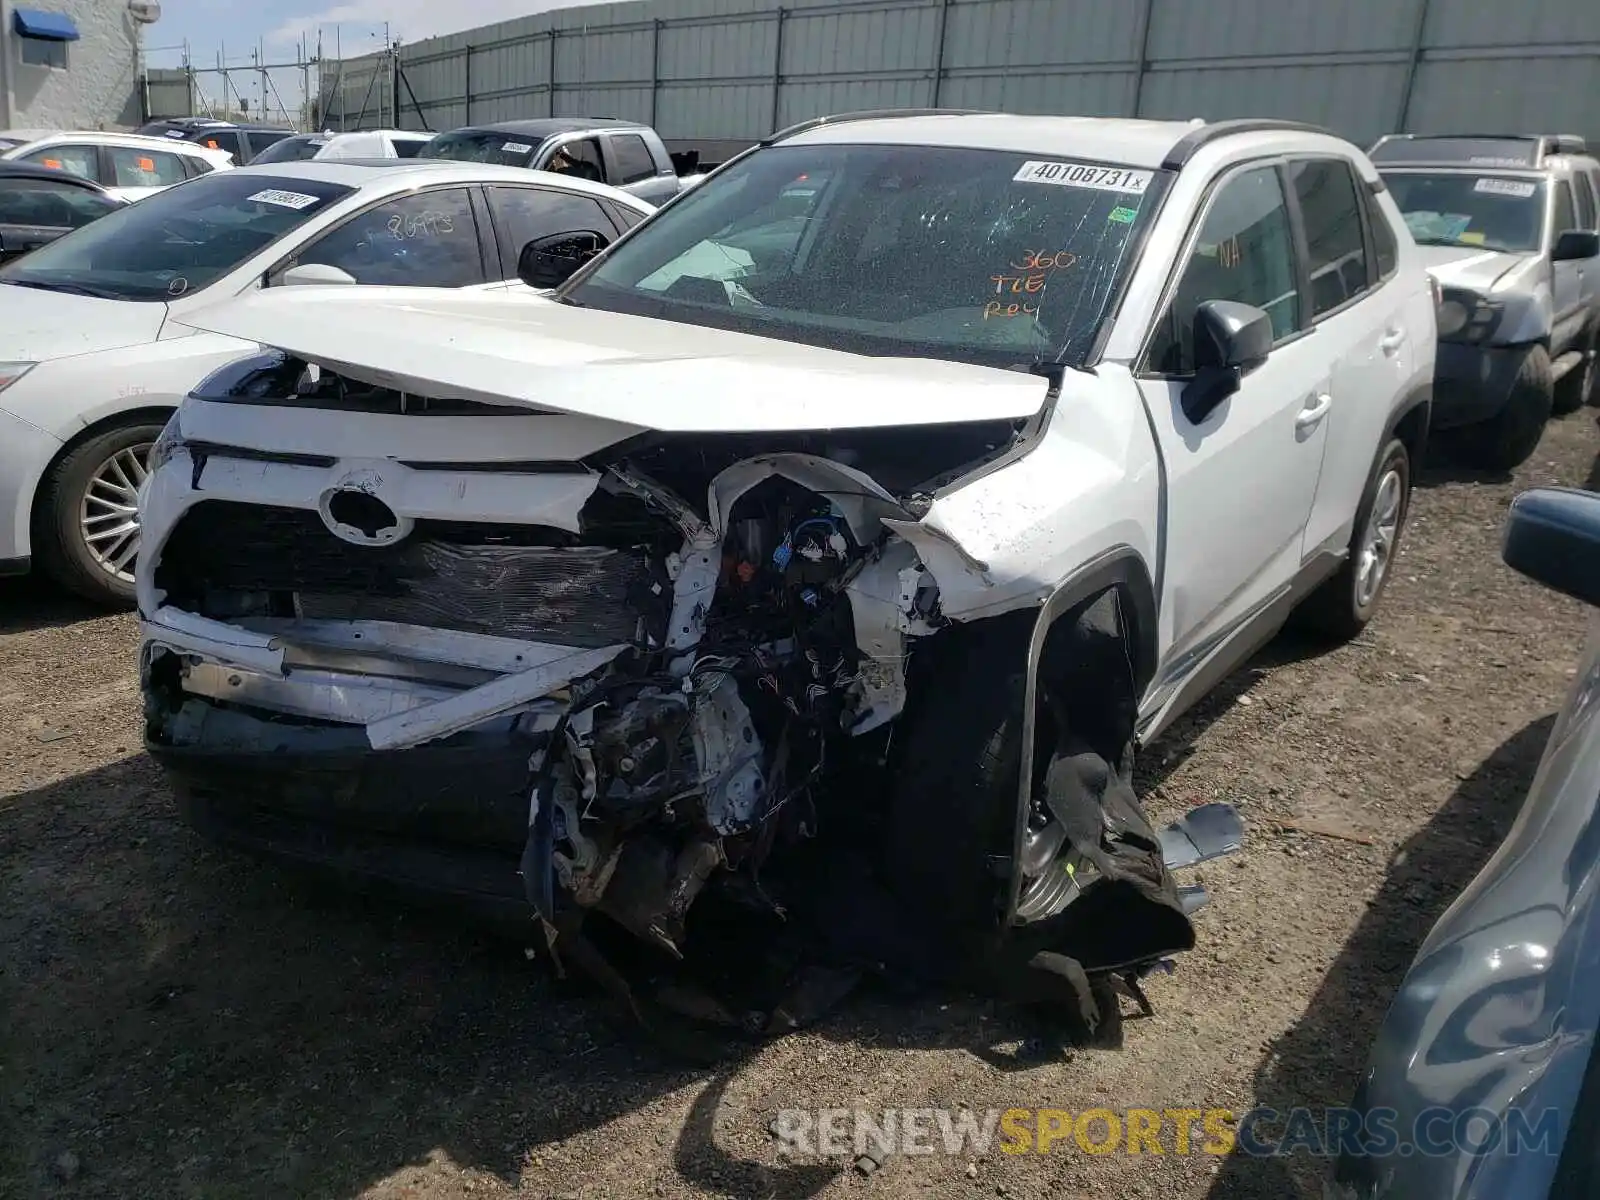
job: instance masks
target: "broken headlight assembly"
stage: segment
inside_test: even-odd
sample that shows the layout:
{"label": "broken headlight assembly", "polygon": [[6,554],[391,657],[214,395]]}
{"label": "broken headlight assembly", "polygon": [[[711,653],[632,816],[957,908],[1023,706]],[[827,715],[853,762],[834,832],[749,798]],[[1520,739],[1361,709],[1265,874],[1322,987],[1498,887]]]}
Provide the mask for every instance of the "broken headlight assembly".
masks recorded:
{"label": "broken headlight assembly", "polygon": [[1465,289],[1443,288],[1437,311],[1437,330],[1440,340],[1477,345],[1490,339],[1499,325],[1504,313],[1504,302],[1492,301]]}
{"label": "broken headlight assembly", "polygon": [[181,435],[179,414],[176,410],[169,419],[149,452],[147,464],[147,476],[153,475],[179,451],[184,448],[185,443]]}

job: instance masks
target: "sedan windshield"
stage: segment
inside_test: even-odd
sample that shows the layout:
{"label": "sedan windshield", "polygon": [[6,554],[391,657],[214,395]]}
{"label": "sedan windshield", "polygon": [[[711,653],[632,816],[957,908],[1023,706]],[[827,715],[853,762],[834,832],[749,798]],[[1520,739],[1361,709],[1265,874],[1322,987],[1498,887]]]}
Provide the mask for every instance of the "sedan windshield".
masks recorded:
{"label": "sedan windshield", "polygon": [[136,301],[164,301],[193,293],[207,286],[352,191],[349,187],[305,179],[227,171],[180,184],[112,213],[0,269],[0,283]]}
{"label": "sedan windshield", "polygon": [[503,131],[481,130],[462,130],[436,136],[421,147],[416,156],[420,158],[443,159],[527,168],[545,139],[520,137]]}
{"label": "sedan windshield", "polygon": [[1000,365],[1083,361],[1093,344],[1128,262],[1133,236],[1147,217],[1153,172],[990,150],[917,146],[831,144],[779,146],[758,151],[684,194],[562,291],[565,302],[873,354],[930,357]]}
{"label": "sedan windshield", "polygon": [[1541,248],[1546,184],[1537,178],[1450,172],[1386,171],[1381,173],[1415,240],[1422,245],[1474,247],[1505,252],[1533,252]]}

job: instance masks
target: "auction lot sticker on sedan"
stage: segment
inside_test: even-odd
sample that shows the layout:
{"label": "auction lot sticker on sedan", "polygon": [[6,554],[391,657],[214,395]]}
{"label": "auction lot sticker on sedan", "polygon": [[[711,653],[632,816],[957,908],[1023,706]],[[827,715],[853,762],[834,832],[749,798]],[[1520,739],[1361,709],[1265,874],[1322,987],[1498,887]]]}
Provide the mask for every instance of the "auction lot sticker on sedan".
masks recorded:
{"label": "auction lot sticker on sedan", "polygon": [[1022,165],[1013,178],[1016,182],[1029,182],[1141,195],[1146,191],[1152,177],[1151,171],[1068,162],[1029,160]]}

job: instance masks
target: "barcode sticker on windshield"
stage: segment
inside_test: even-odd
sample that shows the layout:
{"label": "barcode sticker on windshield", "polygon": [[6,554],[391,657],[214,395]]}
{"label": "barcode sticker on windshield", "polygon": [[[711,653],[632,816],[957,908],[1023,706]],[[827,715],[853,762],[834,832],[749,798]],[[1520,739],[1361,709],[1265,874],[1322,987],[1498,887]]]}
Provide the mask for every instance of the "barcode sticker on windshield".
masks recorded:
{"label": "barcode sticker on windshield", "polygon": [[513,141],[503,143],[501,150],[508,153],[527,153],[533,149],[531,144]]}
{"label": "barcode sticker on windshield", "polygon": [[302,210],[318,203],[320,198],[313,195],[278,189],[269,189],[249,195],[246,201],[275,205],[297,210]]}
{"label": "barcode sticker on windshield", "polygon": [[1066,162],[1048,161],[1026,161],[1013,177],[1014,181],[1046,184],[1137,195],[1144,194],[1152,178],[1151,171]]}
{"label": "barcode sticker on windshield", "polygon": [[1532,182],[1506,179],[1484,178],[1476,181],[1474,188],[1475,192],[1523,198],[1531,197],[1535,194],[1536,184]]}

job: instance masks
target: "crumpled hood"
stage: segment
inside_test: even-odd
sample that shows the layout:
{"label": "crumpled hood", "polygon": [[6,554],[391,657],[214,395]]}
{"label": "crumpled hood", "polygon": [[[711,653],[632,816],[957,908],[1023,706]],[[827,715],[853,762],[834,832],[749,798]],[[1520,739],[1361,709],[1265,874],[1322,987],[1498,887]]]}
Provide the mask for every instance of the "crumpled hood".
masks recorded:
{"label": "crumpled hood", "polygon": [[1047,382],[1027,373],[925,359],[872,357],[746,334],[569,306],[531,297],[421,289],[362,288],[270,289],[185,317],[185,325],[272,346],[358,379],[429,397],[519,404],[540,410],[568,412],[666,432],[745,432],[883,427],[1025,418],[1040,410],[1046,398]]}
{"label": "crumpled hood", "polygon": [[157,340],[168,311],[164,303],[107,300],[0,283],[0,360],[41,362],[148,343]]}
{"label": "crumpled hood", "polygon": [[1442,286],[1467,288],[1477,292],[1486,292],[1520,277],[1520,269],[1534,266],[1539,260],[1537,255],[1483,250],[1470,247],[1440,246],[1419,246],[1425,268]]}

